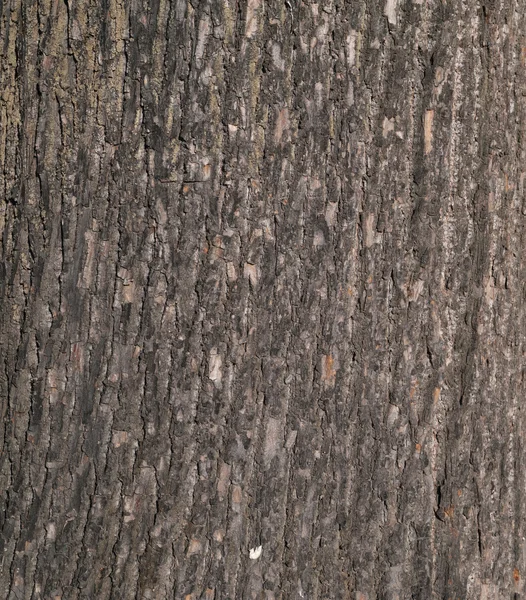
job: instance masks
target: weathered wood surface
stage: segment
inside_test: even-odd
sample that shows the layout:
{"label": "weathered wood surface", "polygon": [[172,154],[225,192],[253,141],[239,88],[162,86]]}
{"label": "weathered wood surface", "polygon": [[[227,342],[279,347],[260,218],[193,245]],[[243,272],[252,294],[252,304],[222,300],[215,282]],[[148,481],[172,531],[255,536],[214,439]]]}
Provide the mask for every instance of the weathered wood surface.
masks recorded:
{"label": "weathered wood surface", "polygon": [[[0,2],[1,413],[0,597],[10,600],[141,599],[503,599],[524,597],[526,498],[524,380],[526,312],[524,298],[526,0],[263,1],[206,0],[12,0]],[[262,545],[261,557],[251,561],[248,551]]]}

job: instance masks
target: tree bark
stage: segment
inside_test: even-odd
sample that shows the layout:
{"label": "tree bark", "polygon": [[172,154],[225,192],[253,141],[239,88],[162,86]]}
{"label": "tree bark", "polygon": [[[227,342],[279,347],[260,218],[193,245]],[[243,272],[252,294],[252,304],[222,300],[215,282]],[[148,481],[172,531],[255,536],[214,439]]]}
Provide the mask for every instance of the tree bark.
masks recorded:
{"label": "tree bark", "polygon": [[0,491],[0,597],[8,600],[147,599],[221,600],[254,599],[516,599],[524,597],[526,516],[525,419],[525,166],[526,0],[325,0],[317,4],[307,0],[7,0],[0,3],[0,212],[1,248]]}

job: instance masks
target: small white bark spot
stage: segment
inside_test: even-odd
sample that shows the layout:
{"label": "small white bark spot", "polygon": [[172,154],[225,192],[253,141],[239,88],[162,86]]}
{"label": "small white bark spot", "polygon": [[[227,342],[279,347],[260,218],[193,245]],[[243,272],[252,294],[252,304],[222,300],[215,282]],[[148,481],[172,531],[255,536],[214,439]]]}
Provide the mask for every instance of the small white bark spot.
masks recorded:
{"label": "small white bark spot", "polygon": [[432,150],[433,134],[433,130],[434,110],[427,110],[425,114],[424,121],[424,148],[425,154],[429,154]]}
{"label": "small white bark spot", "polygon": [[247,10],[246,17],[246,21],[245,34],[247,38],[252,38],[256,32],[258,23],[257,15],[261,0],[248,0]]}
{"label": "small white bark spot", "polygon": [[353,67],[355,63],[356,55],[356,49],[357,31],[351,30],[349,34],[346,39],[346,54],[347,64],[349,68]]}
{"label": "small white bark spot", "polygon": [[372,246],[379,241],[377,235],[375,231],[375,214],[368,214],[364,221],[363,230],[364,245],[368,248]]}
{"label": "small white bark spot", "polygon": [[388,20],[390,24],[395,25],[397,24],[397,16],[398,0],[387,0],[385,8],[384,13]]}
{"label": "small white bark spot", "polygon": [[209,377],[214,383],[217,388],[221,387],[222,373],[222,357],[218,353],[217,348],[212,348],[209,359]]}
{"label": "small white bark spot", "polygon": [[325,243],[325,239],[322,231],[318,230],[314,233],[313,245],[316,249],[324,245]]}
{"label": "small white bark spot", "polygon": [[383,137],[386,138],[390,132],[394,131],[395,125],[395,119],[393,118],[389,119],[386,117],[384,117],[383,126]]}
{"label": "small white bark spot", "polygon": [[249,263],[245,263],[244,268],[244,277],[249,280],[252,287],[256,287],[258,280],[258,273],[256,265]]}
{"label": "small white bark spot", "polygon": [[254,548],[250,549],[249,554],[249,558],[253,560],[255,560],[257,559],[261,556],[262,552],[262,546],[261,546]]}

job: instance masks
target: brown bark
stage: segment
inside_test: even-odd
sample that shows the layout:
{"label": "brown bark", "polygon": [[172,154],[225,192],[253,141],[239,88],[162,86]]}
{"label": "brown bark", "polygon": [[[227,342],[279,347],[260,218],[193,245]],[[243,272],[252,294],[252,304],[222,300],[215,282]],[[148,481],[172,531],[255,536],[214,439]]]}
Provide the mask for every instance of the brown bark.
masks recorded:
{"label": "brown bark", "polygon": [[[524,368],[526,314],[524,300],[526,0],[388,0],[384,1],[224,0],[12,0],[0,2],[0,126],[1,334],[0,405],[4,424],[0,436],[0,597],[10,600],[138,599],[486,599],[523,597],[525,565]],[[248,554],[261,545],[258,559]]]}

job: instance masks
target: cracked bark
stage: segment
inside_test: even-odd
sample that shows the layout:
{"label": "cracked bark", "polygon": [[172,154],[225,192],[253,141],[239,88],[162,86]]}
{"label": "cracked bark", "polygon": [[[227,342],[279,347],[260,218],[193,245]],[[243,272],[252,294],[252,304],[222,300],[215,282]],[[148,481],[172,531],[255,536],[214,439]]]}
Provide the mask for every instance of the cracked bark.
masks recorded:
{"label": "cracked bark", "polygon": [[0,597],[8,599],[335,599],[522,598],[525,572],[524,365],[524,238],[526,0],[366,2],[186,0],[12,0],[0,3],[0,186],[1,272]]}

